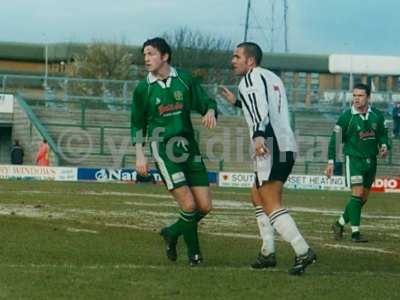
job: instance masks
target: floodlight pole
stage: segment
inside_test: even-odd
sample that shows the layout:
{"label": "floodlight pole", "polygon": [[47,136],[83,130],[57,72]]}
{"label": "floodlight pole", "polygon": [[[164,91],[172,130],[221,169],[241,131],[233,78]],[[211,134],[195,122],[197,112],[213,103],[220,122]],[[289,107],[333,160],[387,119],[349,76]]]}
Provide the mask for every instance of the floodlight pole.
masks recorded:
{"label": "floodlight pole", "polygon": [[45,47],[45,78],[44,82],[46,88],[47,87],[48,75],[48,46],[46,42]]}
{"label": "floodlight pole", "polygon": [[288,8],[288,4],[287,0],[284,0],[284,30],[285,48],[285,52],[289,52],[288,43]]}
{"label": "floodlight pole", "polygon": [[246,19],[245,25],[244,38],[244,42],[248,41],[247,40],[249,24],[249,17],[251,5],[251,0],[248,0],[247,4]]}
{"label": "floodlight pole", "polygon": [[48,45],[47,41],[46,36],[47,35],[43,34],[44,42],[44,50],[45,68],[44,83],[44,87],[47,88],[48,78]]}

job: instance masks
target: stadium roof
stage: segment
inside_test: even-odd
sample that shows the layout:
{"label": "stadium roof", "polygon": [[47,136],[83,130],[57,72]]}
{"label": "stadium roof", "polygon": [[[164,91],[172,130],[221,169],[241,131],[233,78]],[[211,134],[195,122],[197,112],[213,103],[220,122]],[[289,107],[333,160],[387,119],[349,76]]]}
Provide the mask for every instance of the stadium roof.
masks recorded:
{"label": "stadium roof", "polygon": [[278,53],[264,53],[264,57],[261,65],[267,68],[275,70],[284,70],[300,72],[308,72],[329,73],[329,55],[312,55],[300,54]]}
{"label": "stadium roof", "polygon": [[[329,55],[313,55],[291,54],[264,53],[264,57],[262,65],[268,68],[276,70],[305,71],[303,72],[329,72]],[[44,62],[44,44],[5,42],[0,42],[0,60],[10,60],[36,62]],[[70,43],[55,43],[48,45],[48,59],[50,62],[55,61],[68,61],[72,58],[74,54],[79,54],[84,52],[88,44]],[[132,51],[137,51],[140,47],[131,46]],[[227,53],[227,57],[231,55],[231,53]]]}
{"label": "stadium roof", "polygon": [[[23,43],[5,42],[0,42],[0,59],[5,60],[27,61],[30,62],[44,62],[45,59],[44,54],[44,44]],[[48,57],[49,61],[59,61],[64,60],[66,61],[70,59],[74,53],[80,53],[84,52],[87,45],[83,44],[69,43],[60,43],[56,44],[48,44]]]}

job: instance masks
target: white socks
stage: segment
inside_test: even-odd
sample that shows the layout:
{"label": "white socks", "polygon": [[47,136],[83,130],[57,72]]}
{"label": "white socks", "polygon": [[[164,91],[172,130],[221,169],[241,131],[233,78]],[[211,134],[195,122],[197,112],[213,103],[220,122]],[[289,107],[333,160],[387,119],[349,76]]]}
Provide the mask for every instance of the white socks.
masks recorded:
{"label": "white socks", "polygon": [[260,234],[261,237],[263,242],[262,244],[261,253],[265,256],[275,252],[274,234],[274,230],[267,215],[265,213],[262,207],[263,206],[256,206],[256,218]]}
{"label": "white socks", "polygon": [[308,245],[300,233],[294,221],[286,209],[282,208],[276,210],[270,214],[270,222],[272,225],[285,241],[289,242],[292,246],[297,256],[303,255],[308,252],[309,247]]}

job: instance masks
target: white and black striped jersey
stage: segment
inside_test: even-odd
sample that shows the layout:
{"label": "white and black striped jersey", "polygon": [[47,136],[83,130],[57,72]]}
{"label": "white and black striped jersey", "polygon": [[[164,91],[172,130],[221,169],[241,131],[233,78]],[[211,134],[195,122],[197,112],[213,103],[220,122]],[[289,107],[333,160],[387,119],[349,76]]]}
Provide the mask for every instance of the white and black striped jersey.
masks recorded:
{"label": "white and black striped jersey", "polygon": [[277,140],[280,152],[284,152],[288,151],[297,152],[297,145],[294,134],[290,125],[288,103],[284,86],[281,80],[277,75],[270,71],[261,67],[257,67],[250,70],[241,80],[239,84],[239,97],[237,105],[242,107],[250,132],[250,137],[254,138],[258,136],[275,136]]}

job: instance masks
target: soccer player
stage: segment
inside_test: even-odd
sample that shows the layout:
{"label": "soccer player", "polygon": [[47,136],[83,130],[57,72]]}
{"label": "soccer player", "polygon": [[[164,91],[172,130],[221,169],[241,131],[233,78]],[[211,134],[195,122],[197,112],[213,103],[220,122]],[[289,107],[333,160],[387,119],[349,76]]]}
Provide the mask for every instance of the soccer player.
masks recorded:
{"label": "soccer player", "polygon": [[[269,219],[263,208],[263,203],[258,191],[256,185],[253,185],[251,192],[251,201],[255,209],[255,214],[260,236],[262,240],[262,245],[259,253],[255,261],[251,265],[252,268],[257,269],[263,269],[271,267],[275,267],[277,263],[276,258],[275,252],[274,231]],[[221,86],[221,93],[231,105],[238,106],[236,107],[242,108],[242,105],[240,101],[236,99],[235,95],[231,92],[224,86]]]}
{"label": "soccer player", "polygon": [[334,128],[330,141],[328,154],[329,158],[325,173],[328,177],[332,176],[334,167],[335,160],[339,158],[337,152],[343,142],[343,151],[346,158],[346,183],[351,189],[351,197],[338,221],[331,226],[336,240],[342,240],[345,224],[350,222],[352,231],[351,240],[356,243],[368,241],[360,233],[361,210],[367,201],[371,186],[374,181],[377,167],[377,157],[378,153],[383,159],[387,156],[389,144],[388,135],[388,131],[385,125],[385,120],[383,114],[375,108],[369,105],[370,93],[370,87],[361,83],[355,85],[353,91],[353,100],[352,107],[341,114]]}
{"label": "soccer player", "polygon": [[[273,237],[273,228],[277,231],[284,240],[290,243],[296,253],[295,262],[289,273],[293,275],[301,275],[305,270],[307,266],[316,261],[316,255],[301,235],[294,221],[287,210],[282,206],[282,197],[283,185],[287,179],[294,165],[297,146],[293,132],[290,126],[288,104],[284,87],[280,78],[270,71],[259,66],[262,59],[262,50],[256,43],[245,42],[238,45],[233,54],[232,64],[235,75],[243,76],[238,87],[240,99],[236,99],[235,95],[226,88],[222,86],[222,95],[230,102],[242,107],[245,118],[248,124],[254,150],[253,160],[254,164],[256,189],[253,188],[253,203],[261,201],[263,210],[256,210],[256,214],[266,212],[265,218],[270,222],[263,222],[267,230],[265,235],[270,242]],[[272,266],[276,265],[274,244],[269,243],[269,249],[258,256],[260,260],[269,261]]]}
{"label": "soccer player", "polygon": [[151,151],[159,171],[167,188],[176,200],[180,208],[179,217],[175,223],[162,229],[160,233],[165,240],[167,257],[172,261],[177,260],[176,244],[180,235],[182,235],[187,246],[190,266],[196,266],[202,262],[202,258],[198,239],[197,224],[212,208],[211,197],[209,189],[208,175],[195,138],[190,116],[191,111],[195,110],[202,115],[202,124],[207,128],[212,128],[216,126],[216,102],[209,98],[198,82],[188,73],[174,68],[170,65],[171,57],[171,48],[163,38],[154,38],[146,41],[143,45],[144,62],[149,73],[146,78],[139,83],[134,92],[131,116],[131,134],[133,142],[136,146],[136,171],[144,177],[148,172],[148,164],[144,151],[143,144],[146,137],[150,144]]}

